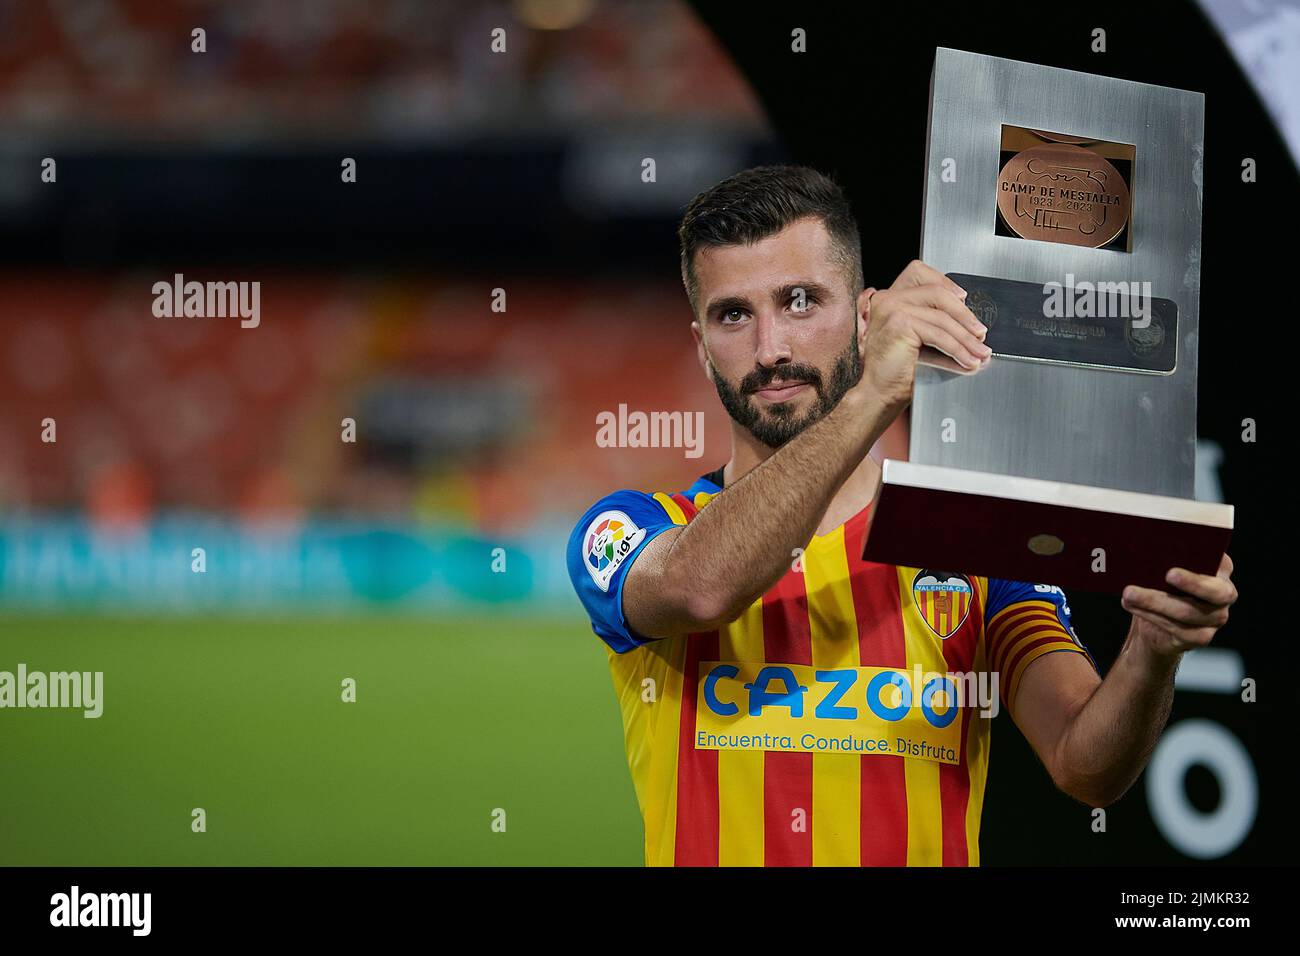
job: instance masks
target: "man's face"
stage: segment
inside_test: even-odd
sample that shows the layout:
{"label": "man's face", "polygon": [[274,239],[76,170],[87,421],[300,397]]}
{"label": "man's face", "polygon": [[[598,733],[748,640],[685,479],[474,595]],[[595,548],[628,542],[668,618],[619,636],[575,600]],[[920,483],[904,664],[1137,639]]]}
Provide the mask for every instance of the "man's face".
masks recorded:
{"label": "man's face", "polygon": [[703,248],[696,253],[694,265],[700,311],[692,326],[701,360],[730,416],[766,446],[777,449],[830,411],[861,375],[857,289],[851,294],[844,267],[835,257],[831,237],[820,220],[808,217],[755,244]]}

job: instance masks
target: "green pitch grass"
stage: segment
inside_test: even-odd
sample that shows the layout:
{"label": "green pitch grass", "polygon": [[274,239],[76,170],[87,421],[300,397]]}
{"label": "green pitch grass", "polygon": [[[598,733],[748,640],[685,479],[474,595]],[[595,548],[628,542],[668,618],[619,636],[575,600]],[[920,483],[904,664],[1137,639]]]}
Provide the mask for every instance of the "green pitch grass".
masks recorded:
{"label": "green pitch grass", "polygon": [[[104,671],[104,715],[92,720],[73,710],[0,709],[0,865],[641,865],[641,825],[622,749],[620,721],[603,649],[582,618],[361,616],[348,618],[217,618],[0,615],[0,670]],[[341,680],[357,681],[357,703],[340,702]],[[191,810],[206,810],[207,832],[191,832]],[[493,812],[505,810],[505,833],[492,832]]]}

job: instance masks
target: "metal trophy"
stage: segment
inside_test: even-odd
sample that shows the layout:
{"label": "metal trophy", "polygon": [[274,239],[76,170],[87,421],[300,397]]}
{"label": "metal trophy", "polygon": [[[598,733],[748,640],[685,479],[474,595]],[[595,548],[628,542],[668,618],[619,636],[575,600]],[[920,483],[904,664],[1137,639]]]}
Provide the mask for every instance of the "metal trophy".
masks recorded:
{"label": "metal trophy", "polygon": [[909,566],[955,568],[968,573],[1116,594],[1127,584],[1168,589],[1163,574],[1174,565],[1213,575],[1232,535],[1233,506],[1194,500],[1203,94],[938,48],[932,77],[921,257],[967,290],[967,304],[986,326],[994,360],[976,376],[965,376],[926,366],[918,367],[911,414],[909,461],[885,460],[864,551],[866,560]]}

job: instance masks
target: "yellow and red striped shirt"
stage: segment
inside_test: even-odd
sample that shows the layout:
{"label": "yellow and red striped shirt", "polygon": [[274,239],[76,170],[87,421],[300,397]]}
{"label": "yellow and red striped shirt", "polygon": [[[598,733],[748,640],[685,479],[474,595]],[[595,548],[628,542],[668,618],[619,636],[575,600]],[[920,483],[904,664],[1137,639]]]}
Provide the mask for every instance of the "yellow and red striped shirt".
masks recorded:
{"label": "yellow and red striped shirt", "polygon": [[[1057,588],[862,561],[867,509],[826,535],[815,537],[785,576],[737,619],[718,630],[651,641],[630,631],[622,617],[621,581],[641,548],[659,532],[688,523],[721,489],[704,477],[683,494],[616,492],[589,509],[569,540],[568,569],[597,634],[605,640],[623,721],[626,751],[645,828],[647,865],[979,865],[978,835],[989,754],[989,704],[1010,706],[1027,665],[1054,650],[1088,654],[1071,630],[1065,595]],[[956,707],[958,683],[968,691],[967,705]]]}

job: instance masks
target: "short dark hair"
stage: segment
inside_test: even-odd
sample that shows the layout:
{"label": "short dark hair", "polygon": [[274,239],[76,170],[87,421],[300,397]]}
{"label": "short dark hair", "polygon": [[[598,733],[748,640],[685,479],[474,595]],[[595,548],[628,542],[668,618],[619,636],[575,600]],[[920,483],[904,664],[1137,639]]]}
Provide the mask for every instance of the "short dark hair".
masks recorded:
{"label": "short dark hair", "polygon": [[678,230],[683,284],[693,308],[699,290],[694,270],[694,257],[699,248],[754,243],[773,235],[802,218],[815,217],[821,220],[832,240],[832,246],[856,295],[864,286],[858,225],[843,190],[833,179],[807,166],[775,165],[754,168],[737,173],[697,195],[687,207]]}

